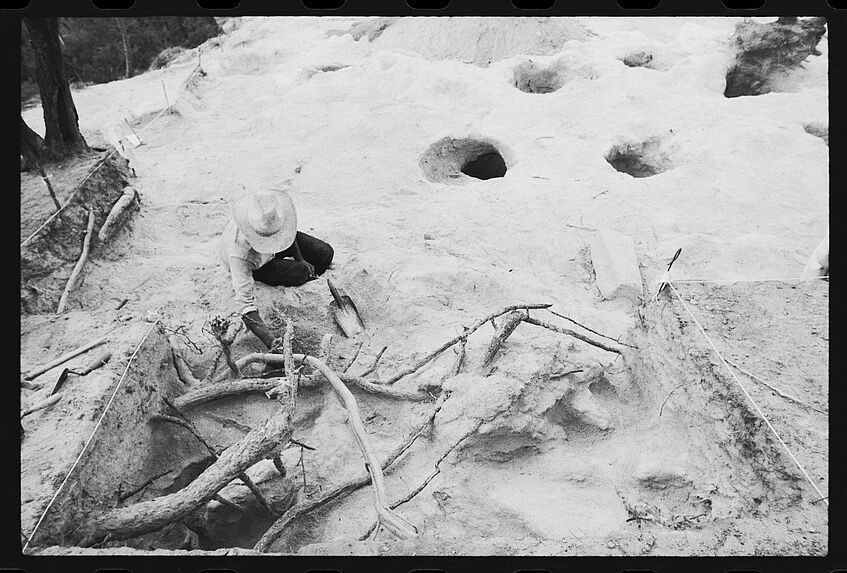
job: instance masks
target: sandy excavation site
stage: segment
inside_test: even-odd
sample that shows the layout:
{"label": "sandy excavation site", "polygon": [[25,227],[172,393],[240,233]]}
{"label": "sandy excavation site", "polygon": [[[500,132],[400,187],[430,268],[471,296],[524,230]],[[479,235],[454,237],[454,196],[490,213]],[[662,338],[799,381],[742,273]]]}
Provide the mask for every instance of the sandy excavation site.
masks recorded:
{"label": "sandy excavation site", "polygon": [[[828,550],[828,282],[809,260],[829,231],[827,33],[818,19],[664,18],[270,18],[222,19],[224,34],[181,54],[163,69],[73,92],[90,155],[45,167],[65,210],[42,228],[55,209],[39,175],[21,172],[21,543],[26,554],[51,555],[115,553],[373,555],[825,555]],[[270,355],[233,312],[233,285],[215,250],[236,198],[266,188],[287,189],[296,206],[300,230],[331,243],[335,258],[324,276],[295,288],[255,285],[260,314],[292,350]],[[336,324],[327,278],[353,300],[366,328],[350,338]],[[93,214],[93,237],[79,283],[56,310],[83,246],[88,208]],[[111,235],[98,233],[115,202],[130,206]],[[93,341],[92,348],[46,370],[40,367]],[[41,109],[22,112],[27,124],[43,132]],[[65,368],[64,382],[49,406],[22,415],[47,399]],[[677,249],[669,281],[654,300],[661,278]],[[106,352],[109,360],[86,374],[86,366]]]}

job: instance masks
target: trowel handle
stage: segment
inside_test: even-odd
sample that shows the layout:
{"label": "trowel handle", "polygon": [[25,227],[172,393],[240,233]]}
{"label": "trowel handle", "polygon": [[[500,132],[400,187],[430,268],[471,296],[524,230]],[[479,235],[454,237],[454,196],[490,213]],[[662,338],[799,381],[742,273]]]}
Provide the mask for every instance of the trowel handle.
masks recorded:
{"label": "trowel handle", "polygon": [[341,296],[336,288],[333,284],[330,279],[327,279],[327,283],[331,293],[333,297],[337,304],[341,307],[343,303],[341,297]]}

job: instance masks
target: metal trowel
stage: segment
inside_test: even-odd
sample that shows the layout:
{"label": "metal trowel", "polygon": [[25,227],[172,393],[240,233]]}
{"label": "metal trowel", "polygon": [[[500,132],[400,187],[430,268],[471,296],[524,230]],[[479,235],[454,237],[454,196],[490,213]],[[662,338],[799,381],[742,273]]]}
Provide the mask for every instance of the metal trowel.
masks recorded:
{"label": "metal trowel", "polygon": [[341,289],[335,287],[331,281],[327,278],[327,283],[334,300],[330,304],[330,309],[334,318],[346,337],[352,337],[358,334],[364,330],[364,324],[352,299]]}

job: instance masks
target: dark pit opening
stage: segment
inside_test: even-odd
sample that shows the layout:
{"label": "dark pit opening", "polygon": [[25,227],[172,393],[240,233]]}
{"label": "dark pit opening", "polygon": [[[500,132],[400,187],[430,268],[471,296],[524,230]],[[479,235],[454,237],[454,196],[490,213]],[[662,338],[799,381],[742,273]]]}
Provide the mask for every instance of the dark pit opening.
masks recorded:
{"label": "dark pit opening", "polygon": [[479,179],[485,180],[493,178],[503,177],[507,170],[504,160],[498,151],[491,151],[483,154],[476,158],[469,161],[463,165],[460,171],[469,176]]}
{"label": "dark pit opening", "polygon": [[449,183],[460,183],[466,180],[463,175],[482,180],[504,177],[507,171],[507,166],[505,160],[499,151],[492,143],[474,139],[464,139],[444,138],[430,146],[421,158],[419,164],[427,180],[434,182]]}
{"label": "dark pit opening", "polygon": [[662,149],[662,138],[655,137],[641,142],[630,142],[613,146],[605,156],[606,161],[618,171],[636,178],[642,178],[652,176],[666,171],[673,167],[670,158]]}

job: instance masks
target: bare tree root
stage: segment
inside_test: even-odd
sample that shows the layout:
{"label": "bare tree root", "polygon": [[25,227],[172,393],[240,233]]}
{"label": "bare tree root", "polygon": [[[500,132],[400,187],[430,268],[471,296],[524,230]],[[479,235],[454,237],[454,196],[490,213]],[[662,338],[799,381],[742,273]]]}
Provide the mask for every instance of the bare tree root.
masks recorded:
{"label": "bare tree root", "polygon": [[546,309],[551,313],[557,316],[575,324],[588,331],[601,337],[625,346],[632,348],[639,348],[636,346],[625,343],[596,331],[569,317],[552,310],[553,309]]}
{"label": "bare tree root", "polygon": [[222,488],[251,466],[271,453],[291,438],[291,411],[283,405],[265,423],[249,432],[243,439],[225,450],[215,462],[185,488],[172,494],[129,506],[96,513],[83,527],[84,546],[89,546],[108,535],[115,539],[130,537],[158,529],[185,516],[214,497]]}
{"label": "bare tree root", "polygon": [[381,358],[386,351],[389,346],[384,346],[377,355],[371,365],[363,372],[358,376],[363,377],[367,376],[375,371]]}
{"label": "bare tree root", "polygon": [[241,376],[241,372],[232,357],[230,348],[239,329],[238,327],[234,332],[229,333],[231,323],[227,317],[216,316],[209,323],[209,331],[221,346],[223,354],[227,364],[232,372],[237,378]]}
{"label": "bare tree root", "polygon": [[344,384],[337,374],[322,362],[312,357],[302,358],[311,366],[319,370],[330,383],[341,398],[348,412],[348,419],[366,462],[366,466],[371,477],[375,494],[375,506],[379,524],[401,538],[408,538],[417,534],[417,530],[408,522],[389,508],[381,466],[370,445],[364,425],[361,420],[359,409],[354,397]]}
{"label": "bare tree root", "polygon": [[69,294],[75,288],[81,272],[87,261],[89,253],[95,219],[94,209],[88,209],[88,221],[81,254],[72,272],[59,301],[56,313],[59,314],[63,313],[66,307]]}
{"label": "bare tree root", "polygon": [[495,333],[486,350],[482,360],[480,368],[484,371],[488,369],[490,365],[501,346],[522,321],[528,317],[528,314],[517,311],[512,311],[496,329]]}
{"label": "bare tree root", "polygon": [[[220,451],[209,443],[200,433],[194,424],[169,400],[165,399],[166,403],[179,415],[179,419],[174,417],[161,414],[152,416],[152,419],[159,420],[179,425],[187,429],[207,450],[217,460],[220,455]],[[257,485],[243,472],[237,476],[250,490],[256,498],[259,504],[269,513],[278,517],[279,513],[275,511]]]}
{"label": "bare tree root", "polygon": [[[345,384],[349,384],[359,388],[369,393],[393,399],[415,401],[426,401],[432,398],[428,394],[401,390],[374,383],[357,376],[351,376],[343,373],[338,376]],[[277,364],[284,364],[283,357],[277,354],[259,353],[252,353],[239,359],[236,363],[238,368],[242,370],[250,364],[256,363]],[[302,362],[306,355],[300,354],[293,354],[295,362]],[[215,377],[215,382],[224,380],[226,375]],[[304,381],[309,379],[304,377]]]}
{"label": "bare tree root", "polygon": [[571,336],[589,344],[602,349],[606,351],[621,354],[623,350],[618,346],[611,346],[599,340],[576,332],[566,328],[555,325],[527,316],[522,321],[563,334]]}
{"label": "bare tree root", "polygon": [[[317,499],[300,503],[290,508],[266,531],[253,548],[258,551],[266,552],[270,547],[283,533],[286,528],[302,516],[327,505],[356,491],[367,485],[371,482],[370,474],[365,474],[339,486]],[[383,461],[380,466],[384,471],[389,472],[395,467],[395,463],[409,450],[419,436],[423,435],[433,423],[438,412],[448,397],[445,392],[437,401],[433,410],[427,417],[424,422],[408,435],[406,439],[393,450]]]}
{"label": "bare tree root", "polygon": [[[448,448],[439,458],[435,463],[435,468],[433,472],[423,480],[421,484],[402,498],[391,504],[391,509],[395,509],[411,500],[423,490],[436,476],[440,474],[440,463],[457,447],[468,438],[478,431],[484,422],[482,421],[476,426]],[[368,538],[379,525],[378,522],[374,522],[368,530],[358,538],[361,542]]]}
{"label": "bare tree root", "polygon": [[173,361],[178,377],[183,384],[189,387],[197,386],[200,382],[192,373],[186,360],[177,349],[172,336],[168,336],[168,340],[172,353]]}
{"label": "bare tree root", "polygon": [[445,343],[437,349],[431,352],[412,366],[396,374],[383,383],[385,384],[393,384],[402,378],[415,372],[431,361],[445,350],[461,340],[464,340],[479,328],[494,318],[512,311],[523,309],[536,309],[549,308],[552,304],[530,304],[526,305],[514,305],[508,306],[500,311],[491,314],[479,320],[470,327],[466,328],[464,332]]}
{"label": "bare tree root", "polygon": [[233,395],[250,392],[267,392],[279,385],[282,380],[281,378],[269,378],[265,379],[244,379],[213,384],[202,384],[175,399],[174,404],[181,409],[186,409]]}

